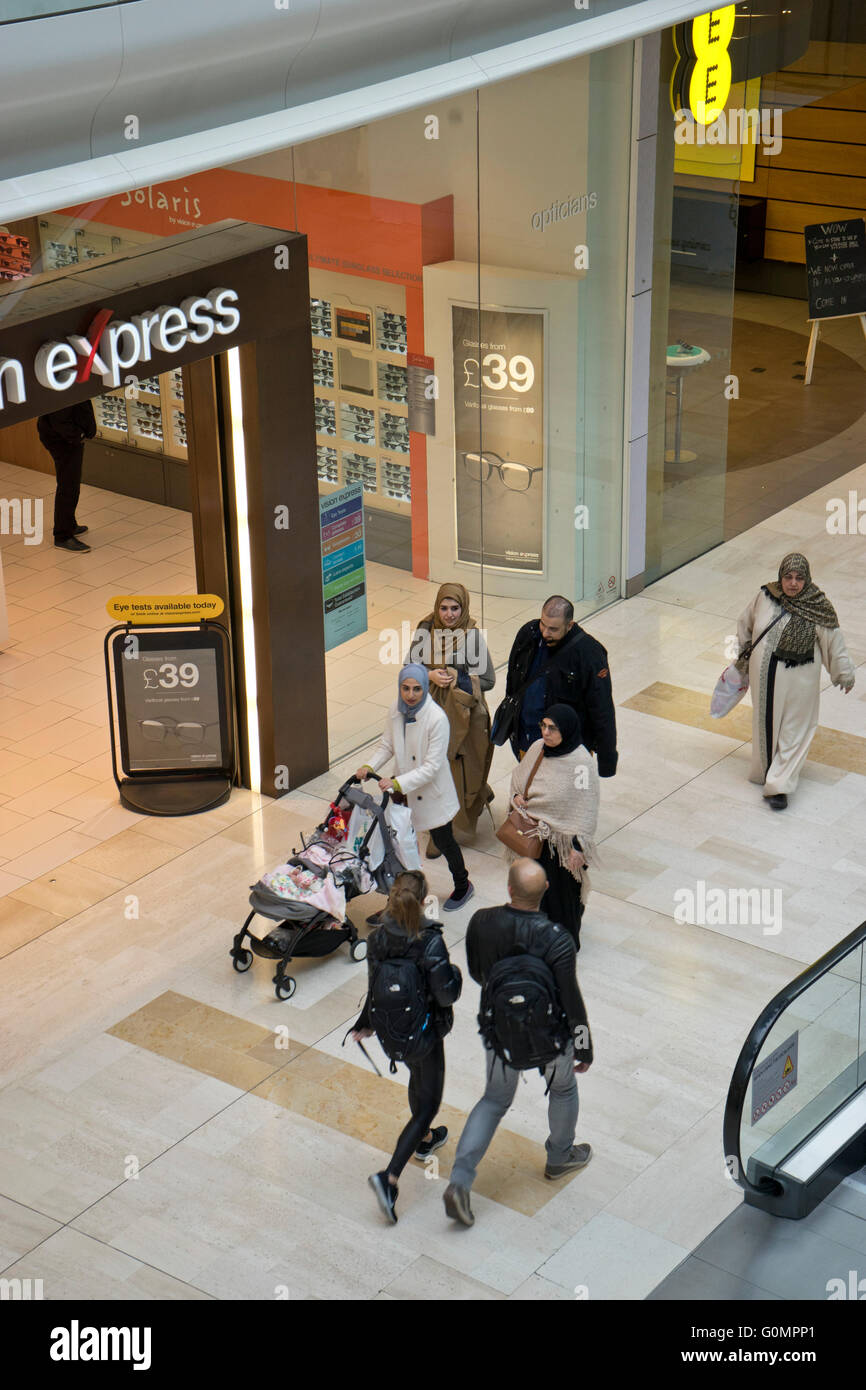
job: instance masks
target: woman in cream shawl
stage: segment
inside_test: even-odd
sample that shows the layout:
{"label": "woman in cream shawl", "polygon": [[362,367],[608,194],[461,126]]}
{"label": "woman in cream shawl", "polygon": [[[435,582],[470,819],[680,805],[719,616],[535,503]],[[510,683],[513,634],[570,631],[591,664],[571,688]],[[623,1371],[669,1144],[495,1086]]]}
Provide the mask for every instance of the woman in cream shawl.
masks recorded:
{"label": "woman in cream shawl", "polygon": [[763,795],[773,810],[785,810],[788,796],[794,792],[818,724],[822,666],[828,671],[833,684],[849,694],[856,676],[832,603],[812,580],[808,560],[800,553],[790,553],[781,561],[777,581],[765,584],[739,619],[738,640],[741,651],[750,642],[757,642],[747,661],[753,706],[753,731],[750,781],[763,785]]}
{"label": "woman in cream shawl", "polygon": [[[579,717],[571,707],[559,703],[547,709],[540,725],[541,735],[511,774],[511,804],[536,821],[543,846],[539,862],[547,874],[548,888],[539,907],[550,919],[569,930],[579,951],[580,924],[590,887],[585,865],[594,861],[599,802],[599,779],[594,759],[581,744],[582,734]],[[525,790],[536,765],[537,769],[526,794]]]}
{"label": "woman in cream shawl", "polygon": [[[419,624],[410,648],[410,660],[425,666],[429,671],[431,697],[447,714],[450,730],[448,759],[461,807],[454,821],[455,828],[475,833],[479,815],[494,796],[487,781],[493,750],[489,739],[490,719],[485,694],[495,683],[494,668],[483,636],[469,612],[469,594],[461,583],[444,583],[438,590],[433,609]],[[427,852],[429,858],[437,857],[438,852],[431,842]]]}

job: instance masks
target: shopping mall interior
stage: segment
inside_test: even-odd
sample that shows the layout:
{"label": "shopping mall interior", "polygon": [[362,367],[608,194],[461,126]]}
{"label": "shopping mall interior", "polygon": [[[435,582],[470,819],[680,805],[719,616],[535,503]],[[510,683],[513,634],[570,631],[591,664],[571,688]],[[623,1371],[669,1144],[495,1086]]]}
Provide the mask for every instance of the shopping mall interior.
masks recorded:
{"label": "shopping mall interior", "polygon": [[[43,1279],[51,1299],[271,1299],[284,1286],[292,1299],[825,1299],[827,1280],[866,1250],[866,1178],[853,1172],[799,1224],[745,1208],[720,1147],[726,1097],[742,1042],[770,999],[866,919],[866,519],[866,319],[855,314],[824,323],[810,383],[805,380],[811,327],[803,227],[862,216],[866,207],[866,40],[815,45],[783,71],[763,74],[762,104],[785,109],[786,139],[778,158],[753,149],[751,169],[706,173],[658,142],[644,568],[633,591],[623,564],[623,427],[628,329],[624,297],[629,193],[630,44],[448,101],[419,160],[417,111],[179,181],[8,224],[1,249],[49,292],[88,262],[111,262],[194,227],[248,223],[303,233],[309,245],[310,400],[316,435],[308,460],[322,499],[361,484],[365,534],[363,623],[325,652],[328,769],[277,797],[237,784],[225,804],[194,817],[143,816],[120,804],[107,711],[105,606],[118,595],[194,595],[202,586],[188,445],[189,366],[131,379],[94,397],[97,436],[87,447],[78,516],[91,550],[76,554],[51,545],[54,468],[30,418],[0,430],[0,492],[41,528],[0,534],[8,635],[0,644],[0,959],[4,1000],[0,1132],[0,1276]],[[473,1194],[474,1231],[450,1228],[439,1200],[464,1118],[480,1095],[483,1063],[464,945],[471,911],[503,901],[506,861],[495,831],[507,805],[514,758],[506,744],[493,754],[493,810],[462,843],[476,896],[445,922],[445,941],[466,982],[450,1040],[437,1181],[418,1163],[403,1174],[397,1232],[385,1231],[366,1184],[403,1121],[406,1076],[378,1075],[345,1037],[363,1001],[367,972],[345,952],[294,963],[295,994],[276,999],[267,961],[234,971],[229,953],[254,884],[324,818],[335,791],[369,754],[397,693],[394,649],[431,609],[440,581],[462,579],[497,672],[489,709],[501,700],[511,642],[551,589],[561,588],[609,657],[619,737],[619,771],[602,782],[598,853],[577,962],[598,1060],[580,1081],[579,1140],[593,1143],[592,1165],[560,1184],[544,1183],[545,1090],[531,1075],[495,1138]],[[749,780],[751,706],[712,720],[708,704],[743,609],[788,552],[802,552],[837,611],[858,682],[847,700],[823,673],[820,724],[797,794],[784,816],[772,815]],[[518,373],[551,362],[538,402],[551,438],[517,435],[519,488],[499,453],[499,479],[458,418],[457,356],[458,309],[486,333],[507,307]],[[862,1064],[864,946],[818,997],[788,1010],[782,1034],[799,1031],[804,1096],[820,1097],[838,1054]],[[718,889],[780,892],[784,925],[679,920],[676,893],[697,878]],[[574,94],[603,124],[531,161]],[[546,207],[556,189],[601,195],[537,235],[531,210]],[[581,318],[563,256],[584,236],[600,269],[580,282]],[[442,859],[425,862],[431,893],[444,900],[451,883]],[[357,931],[383,900],[372,893],[350,905]],[[571,517],[584,499],[599,522],[581,537]],[[827,513],[840,498],[856,524],[832,531]],[[411,372],[437,383],[425,415]],[[0,308],[22,289],[11,261]],[[762,1136],[742,1119],[744,1159]],[[668,101],[663,44],[657,109]],[[510,174],[501,149],[518,140]],[[576,406],[567,371],[583,382]]]}

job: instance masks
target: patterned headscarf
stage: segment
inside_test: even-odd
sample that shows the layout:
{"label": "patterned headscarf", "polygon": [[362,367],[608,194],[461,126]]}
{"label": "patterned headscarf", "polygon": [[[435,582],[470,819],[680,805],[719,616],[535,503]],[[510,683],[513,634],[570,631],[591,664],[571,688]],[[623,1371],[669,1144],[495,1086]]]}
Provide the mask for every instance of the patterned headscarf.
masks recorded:
{"label": "patterned headscarf", "polygon": [[[803,555],[795,552],[785,556],[779,567],[778,582],[771,582],[763,586],[764,590],[781,604],[782,608],[791,615],[775,650],[775,655],[788,666],[811,663],[814,659],[814,649],[816,638],[816,625],[831,629],[838,628],[839,622],[834,608],[823,592],[812,581],[809,563]],[[785,594],[780,581],[790,571],[804,578],[804,586],[797,598],[790,598]]]}

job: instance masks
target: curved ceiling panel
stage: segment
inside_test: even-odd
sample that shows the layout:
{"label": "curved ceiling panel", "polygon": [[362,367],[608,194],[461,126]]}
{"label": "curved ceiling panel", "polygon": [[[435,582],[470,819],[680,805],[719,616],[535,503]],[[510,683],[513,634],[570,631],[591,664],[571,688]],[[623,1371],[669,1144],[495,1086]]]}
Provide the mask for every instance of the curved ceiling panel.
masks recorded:
{"label": "curved ceiling panel", "polygon": [[[138,186],[157,178],[178,177],[333,132],[662,28],[705,9],[707,0],[588,0],[586,9],[575,8],[579,0],[387,0],[284,0],[233,0],[128,0],[122,4],[0,25],[0,216],[12,218]],[[130,130],[129,116],[137,117],[138,131]]]}
{"label": "curved ceiling panel", "polygon": [[124,55],[117,83],[95,110],[92,153],[97,156],[129,148],[123,131],[128,114],[138,116],[141,144],[151,144],[283,108],[287,71],[315,34],[320,0],[291,0],[290,9],[277,9],[275,5],[231,0],[144,0],[121,11]]}

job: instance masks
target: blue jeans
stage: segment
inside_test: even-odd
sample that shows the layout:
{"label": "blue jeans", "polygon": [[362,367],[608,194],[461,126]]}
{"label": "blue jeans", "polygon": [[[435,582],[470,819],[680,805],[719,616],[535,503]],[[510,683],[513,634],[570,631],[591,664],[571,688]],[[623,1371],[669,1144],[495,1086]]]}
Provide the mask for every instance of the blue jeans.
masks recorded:
{"label": "blue jeans", "polygon": [[[500,1122],[512,1104],[521,1072],[505,1064],[488,1048],[487,1053],[487,1083],[484,1095],[468,1116],[458,1146],[449,1182],[470,1190],[475,1180],[478,1166],[483,1158]],[[569,1046],[566,1053],[546,1068],[545,1079],[550,1082],[548,1116],[550,1134],[545,1144],[550,1165],[562,1164],[568,1159],[574,1142],[579,1106],[573,1048]]]}

